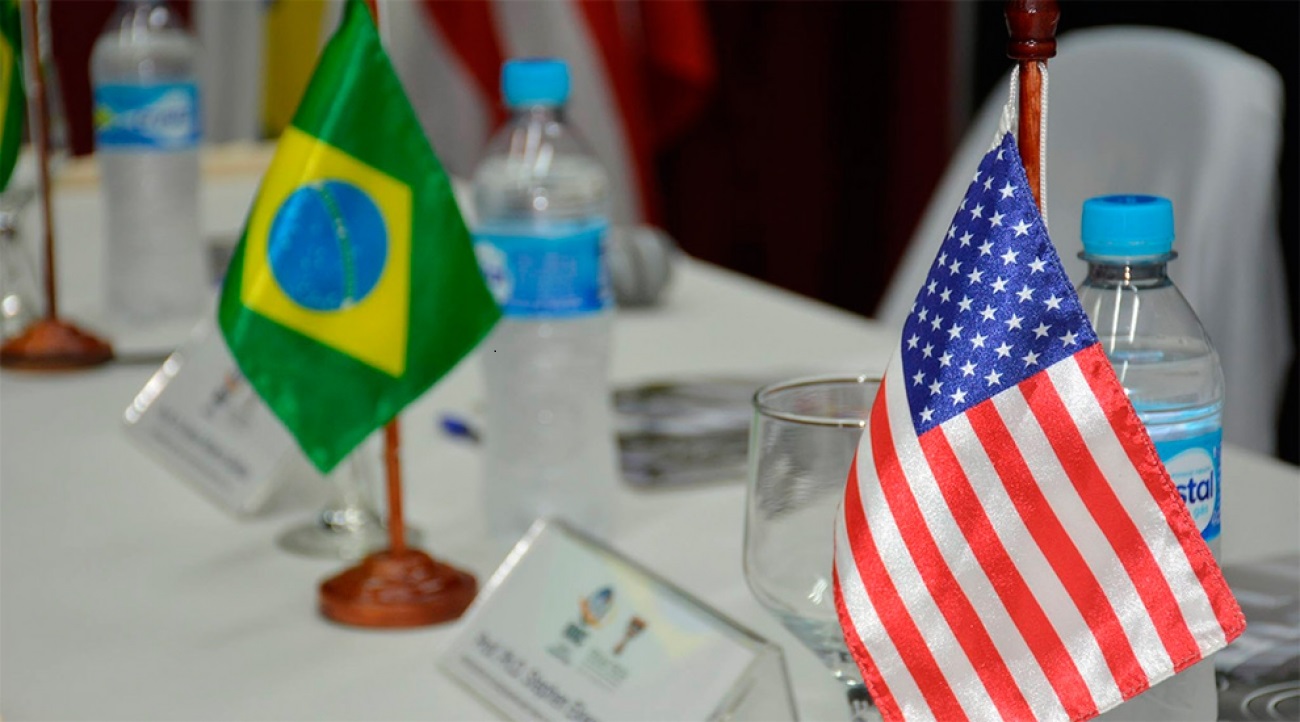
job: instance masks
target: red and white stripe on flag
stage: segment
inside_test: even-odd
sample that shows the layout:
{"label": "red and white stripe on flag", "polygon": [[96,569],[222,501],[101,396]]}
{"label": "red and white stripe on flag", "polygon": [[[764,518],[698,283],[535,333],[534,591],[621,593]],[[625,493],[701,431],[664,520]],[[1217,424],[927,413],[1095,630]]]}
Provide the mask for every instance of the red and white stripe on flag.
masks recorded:
{"label": "red and white stripe on flag", "polygon": [[1028,189],[1013,140],[1008,135],[985,157],[912,311],[890,364],[852,467],[836,529],[834,565],[836,602],[845,639],[885,720],[1089,719],[1221,649],[1244,629],[1245,619],[1105,356],[1063,272]]}
{"label": "red and white stripe on flag", "polygon": [[396,68],[439,156],[453,174],[468,178],[492,133],[506,117],[500,98],[500,64],[509,57],[548,56],[564,58],[569,64],[573,90],[568,116],[615,181],[611,184],[611,217],[618,223],[656,220],[658,200],[653,181],[653,154],[658,145],[680,130],[701,109],[716,75],[702,7],[696,1],[611,3],[586,0],[449,2],[425,0],[421,2],[386,2],[392,36],[388,45]]}

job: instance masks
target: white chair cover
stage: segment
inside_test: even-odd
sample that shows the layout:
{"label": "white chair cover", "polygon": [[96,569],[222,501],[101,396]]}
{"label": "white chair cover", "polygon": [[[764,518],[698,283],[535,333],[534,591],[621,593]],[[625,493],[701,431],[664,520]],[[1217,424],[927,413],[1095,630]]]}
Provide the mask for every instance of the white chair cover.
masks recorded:
{"label": "white chair cover", "polygon": [[[1078,257],[1081,207],[1085,198],[1111,193],[1145,193],[1170,197],[1174,206],[1179,259],[1170,265],[1171,275],[1203,322],[1220,355],[1226,379],[1225,438],[1232,443],[1273,454],[1277,413],[1292,342],[1288,329],[1284,271],[1277,225],[1277,178],[1282,126],[1283,89],[1276,72],[1264,62],[1224,43],[1186,33],[1152,28],[1114,27],[1073,32],[1060,39],[1058,55],[1050,64],[1046,167],[1048,223],[1069,276],[1080,282],[1087,267]],[[875,316],[900,328],[968,183],[971,171],[994,135],[1008,87],[1006,81],[997,86],[973,123],[935,193]]]}

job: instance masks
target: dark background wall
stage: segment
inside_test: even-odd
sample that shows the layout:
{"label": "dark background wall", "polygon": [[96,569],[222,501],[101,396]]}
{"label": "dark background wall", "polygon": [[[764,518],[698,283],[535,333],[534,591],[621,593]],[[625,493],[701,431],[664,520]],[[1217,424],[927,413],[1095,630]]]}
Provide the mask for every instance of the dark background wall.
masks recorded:
{"label": "dark background wall", "polygon": [[[982,2],[962,7],[952,2],[776,2],[712,3],[707,7],[718,54],[719,91],[698,126],[660,157],[668,229],[695,255],[863,314],[872,312],[966,121],[1008,68],[1003,2]],[[1287,91],[1279,226],[1288,270],[1293,338],[1297,338],[1297,299],[1297,155],[1297,71],[1300,67],[1300,2],[1135,2],[1064,0],[1059,32],[1100,25],[1137,24],[1177,28],[1224,40],[1271,63],[1283,77]],[[1299,462],[1295,363],[1279,425],[1279,447],[1284,458]]]}

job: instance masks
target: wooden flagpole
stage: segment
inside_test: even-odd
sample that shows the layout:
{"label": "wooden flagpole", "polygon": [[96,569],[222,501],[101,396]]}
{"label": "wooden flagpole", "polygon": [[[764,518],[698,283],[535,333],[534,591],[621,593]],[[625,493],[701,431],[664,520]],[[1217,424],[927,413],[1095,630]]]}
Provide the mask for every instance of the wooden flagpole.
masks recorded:
{"label": "wooden flagpole", "polygon": [[1042,211],[1041,185],[1042,97],[1043,74],[1040,65],[1056,55],[1056,32],[1060,14],[1057,0],[1008,0],[1004,10],[1010,38],[1007,49],[1008,57],[1019,62],[1019,105],[1017,142],[1030,187],[1036,202]]}
{"label": "wooden flagpole", "polygon": [[[323,582],[319,591],[320,611],[334,621],[357,626],[384,628],[423,626],[453,620],[461,616],[477,594],[477,583],[474,576],[430,557],[427,553],[407,546],[403,513],[400,429],[398,417],[394,417],[384,428],[384,455],[387,491],[389,548],[366,557],[361,563]],[[382,41],[390,37],[382,0],[366,0],[372,15],[376,19]]]}
{"label": "wooden flagpole", "polygon": [[[42,206],[43,224],[45,315],[0,348],[0,366],[30,370],[67,370],[98,365],[113,359],[112,348],[105,342],[58,317],[56,260],[52,205],[52,186],[49,170],[49,113],[44,71],[41,64],[37,0],[28,0],[25,4],[23,54],[30,72],[31,102],[35,112],[29,114],[30,133],[36,147],[39,178],[39,198]],[[22,77],[13,82],[25,82]]]}

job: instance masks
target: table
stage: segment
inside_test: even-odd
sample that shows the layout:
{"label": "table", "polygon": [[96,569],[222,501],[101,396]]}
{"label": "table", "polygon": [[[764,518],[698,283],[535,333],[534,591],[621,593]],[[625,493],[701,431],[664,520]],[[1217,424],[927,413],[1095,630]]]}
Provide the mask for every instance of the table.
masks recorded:
{"label": "table", "polygon": [[[365,631],[331,625],[314,612],[317,583],[342,565],[292,556],[274,546],[276,535],[310,515],[319,501],[312,490],[288,485],[264,514],[244,522],[229,518],[130,444],[121,429],[121,412],[155,368],[153,364],[119,364],[83,373],[45,376],[0,372],[0,714],[8,720],[431,720],[488,719],[491,711],[435,668],[435,661],[458,625],[403,631]],[[867,320],[685,257],[663,306],[620,313],[615,329],[613,375],[617,383],[668,377],[747,374],[759,377],[810,371],[882,369],[893,332]],[[744,484],[737,479],[684,489],[645,492],[619,488],[612,545],[783,648],[803,719],[844,720],[843,692],[811,655],[752,599],[741,574]],[[440,412],[470,409],[482,400],[480,369],[472,357],[404,413],[407,519],[425,532],[425,548],[486,578],[504,555],[505,546],[487,540],[478,492],[480,461],[476,448],[439,435],[434,421]],[[1296,468],[1229,446],[1224,453],[1224,557],[1230,563],[1300,549],[1300,483]],[[59,221],[86,234],[78,243],[95,244],[94,188],[69,189],[59,203]],[[211,233],[237,228],[253,186],[247,181],[227,193],[226,212],[207,222]],[[65,274],[82,281],[72,295],[90,304],[93,270],[64,245]]]}

